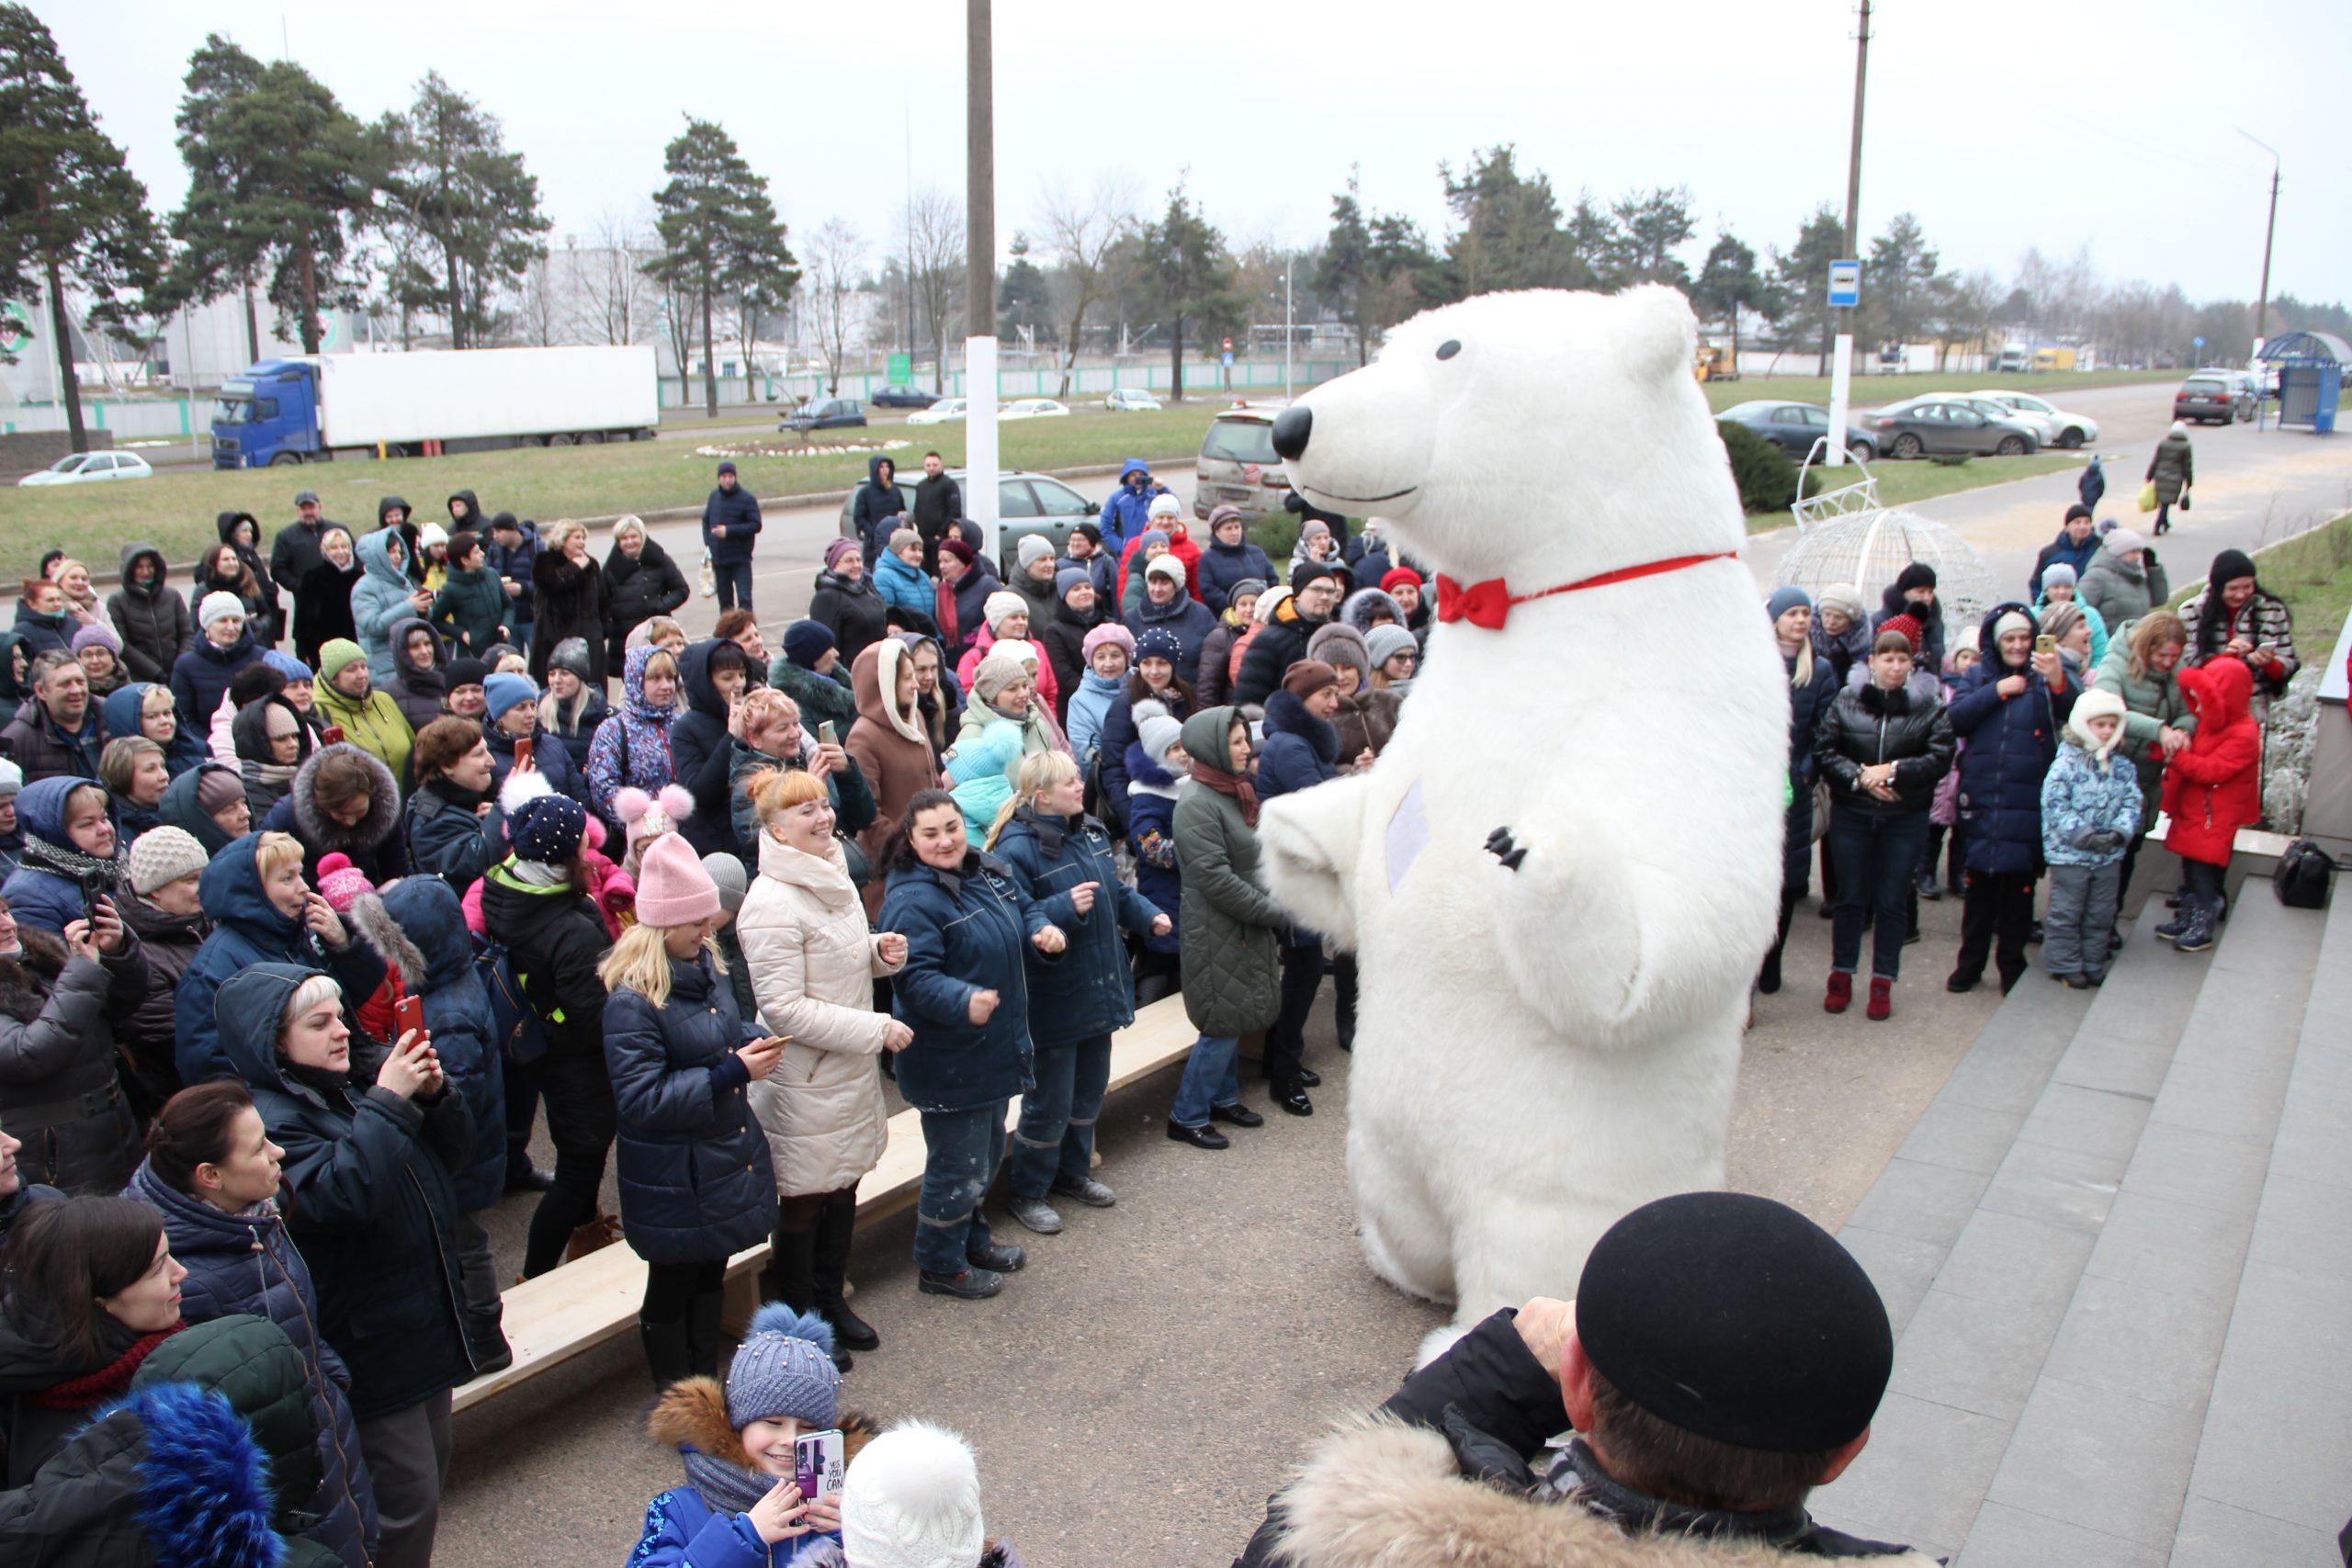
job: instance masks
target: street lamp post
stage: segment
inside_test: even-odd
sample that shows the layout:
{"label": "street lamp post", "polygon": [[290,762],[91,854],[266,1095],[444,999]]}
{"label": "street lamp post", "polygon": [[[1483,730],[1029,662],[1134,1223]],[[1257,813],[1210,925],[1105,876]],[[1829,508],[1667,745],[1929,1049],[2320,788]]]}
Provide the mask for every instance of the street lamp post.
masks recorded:
{"label": "street lamp post", "polygon": [[1293,272],[1295,261],[1286,262],[1285,272],[1285,330],[1283,354],[1284,399],[1287,402],[1292,397],[1292,359],[1294,331],[1293,319]]}
{"label": "street lamp post", "polygon": [[2274,160],[2274,174],[2271,188],[2257,314],[2257,325],[2255,344],[2256,355],[2267,338],[2267,301],[2278,191],[2280,162],[2277,151],[2242,129],[2234,128],[2239,134],[2271,154]]}

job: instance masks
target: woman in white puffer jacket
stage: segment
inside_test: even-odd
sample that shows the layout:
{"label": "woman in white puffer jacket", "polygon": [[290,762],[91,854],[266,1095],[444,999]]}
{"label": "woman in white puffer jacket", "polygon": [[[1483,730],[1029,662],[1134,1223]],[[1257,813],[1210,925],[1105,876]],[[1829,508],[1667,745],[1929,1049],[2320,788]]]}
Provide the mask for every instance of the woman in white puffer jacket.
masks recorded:
{"label": "woman in white puffer jacket", "polygon": [[837,1361],[847,1370],[850,1351],[876,1348],[879,1335],[847,1308],[842,1294],[860,1179],[877,1164],[887,1143],[887,1111],[876,1056],[909,1044],[912,1031],[874,1006],[874,978],[897,972],[907,953],[903,936],[872,932],[838,840],[829,792],[821,779],[797,769],[747,780],[762,824],[757,840],[759,869],[735,921],[758,1009],[768,1029],[790,1040],[775,1072],[751,1088],[751,1104],[769,1141],[779,1196],[779,1216],[762,1297],[822,1314],[834,1327]]}

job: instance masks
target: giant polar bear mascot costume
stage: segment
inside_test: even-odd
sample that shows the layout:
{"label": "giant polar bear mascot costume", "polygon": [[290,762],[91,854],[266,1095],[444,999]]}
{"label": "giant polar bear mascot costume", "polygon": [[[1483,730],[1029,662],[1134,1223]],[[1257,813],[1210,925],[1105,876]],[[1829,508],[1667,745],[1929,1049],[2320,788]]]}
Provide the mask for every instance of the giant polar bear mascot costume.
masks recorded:
{"label": "giant polar bear mascot costume", "polygon": [[1270,892],[1289,911],[1360,955],[1360,1017],[1351,1077],[1348,1162],[1366,1256],[1377,1273],[1408,1293],[1457,1305],[1456,1322],[1423,1345],[1430,1356],[1492,1310],[1538,1295],[1572,1296],[1589,1247],[1624,1212],[1667,1193],[1717,1187],[1751,977],[1777,919],[1790,705],[1786,675],[1741,549],[1745,523],[1722,444],[1692,373],[1694,319],[1679,293],[1648,286],[1614,297],[1547,290],[1488,295],[1430,311],[1395,329],[1376,363],[1318,388],[1277,419],[1274,438],[1294,486],[1321,508],[1385,517],[1402,548],[1439,573],[1439,618],[1427,666],[1375,767],[1267,804],[1259,825]]}

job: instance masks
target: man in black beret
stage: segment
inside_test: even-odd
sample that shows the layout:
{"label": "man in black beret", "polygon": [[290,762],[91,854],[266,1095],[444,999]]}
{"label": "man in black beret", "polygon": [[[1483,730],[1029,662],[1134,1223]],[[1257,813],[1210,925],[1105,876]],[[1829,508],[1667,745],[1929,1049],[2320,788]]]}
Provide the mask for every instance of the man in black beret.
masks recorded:
{"label": "man in black beret", "polygon": [[[1863,1449],[1892,1369],[1892,1335],[1883,1303],[1863,1269],[1831,1235],[1788,1206],[1759,1197],[1711,1191],[1663,1199],[1627,1214],[1593,1247],[1573,1303],[1541,1299],[1494,1314],[1406,1382],[1376,1416],[1331,1438],[1290,1488],[1280,1494],[1236,1568],[1283,1562],[1302,1568],[1434,1568],[1464,1562],[1663,1568],[1719,1562],[1726,1547],[1805,1557],[1930,1562],[1906,1547],[1861,1540],[1813,1523],[1804,1505],[1811,1489],[1835,1480]],[[1564,1448],[1547,1449],[1555,1435],[1573,1431]]]}

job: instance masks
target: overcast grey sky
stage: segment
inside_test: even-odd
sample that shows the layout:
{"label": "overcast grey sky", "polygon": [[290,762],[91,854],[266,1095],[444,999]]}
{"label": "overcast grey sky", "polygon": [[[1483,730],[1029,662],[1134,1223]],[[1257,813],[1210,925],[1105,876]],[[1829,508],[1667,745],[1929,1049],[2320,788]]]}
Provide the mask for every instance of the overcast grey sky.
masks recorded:
{"label": "overcast grey sky", "polygon": [[[1563,194],[1687,184],[1701,227],[1693,265],[1719,225],[1757,245],[1787,244],[1814,203],[1843,200],[1853,67],[1850,0],[1677,0],[1677,4],[1454,0],[1436,6],[1317,0],[1197,0],[1151,6],[1057,0],[998,0],[995,14],[1000,243],[1031,228],[1045,188],[1124,176],[1152,210],[1181,173],[1228,238],[1312,243],[1354,162],[1371,205],[1407,210],[1438,238],[1445,217],[1436,164],[1508,141]],[[402,105],[431,67],[496,114],[538,178],[556,239],[645,209],[683,111],[718,118],[762,172],[796,237],[839,215],[879,240],[913,182],[963,194],[964,6],[960,0],[898,0],[893,4],[605,4],[599,0],[343,0],[292,7],[187,0],[30,0],[160,211],[176,205],[186,184],[172,130],[187,54],[213,29],[266,58],[289,50],[363,118]],[[2341,85],[2352,55],[2352,0],[1886,0],[1874,16],[1861,210],[1866,235],[1904,209],[1917,212],[1948,266],[2010,272],[2029,243],[2063,255],[2086,242],[2104,279],[2177,280],[2192,299],[2252,298],[2258,285],[2270,160],[2231,130],[2244,125],[2285,159],[2272,291],[2342,299],[2352,253],[2352,163]]]}

